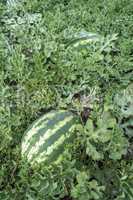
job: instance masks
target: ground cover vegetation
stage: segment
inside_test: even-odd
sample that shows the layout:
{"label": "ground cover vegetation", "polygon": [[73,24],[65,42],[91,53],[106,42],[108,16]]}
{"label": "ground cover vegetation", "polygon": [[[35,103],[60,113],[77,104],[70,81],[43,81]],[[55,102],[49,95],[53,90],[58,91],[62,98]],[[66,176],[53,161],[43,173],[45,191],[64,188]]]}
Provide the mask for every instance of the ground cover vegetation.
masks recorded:
{"label": "ground cover vegetation", "polygon": [[[0,0],[0,5],[0,200],[7,200],[74,200],[133,200],[133,82],[133,16],[132,12],[133,8],[133,0],[61,0],[47,0],[43,1],[33,0],[11,0],[5,1]],[[53,164],[48,166],[43,163],[33,168],[29,163],[22,159],[21,152],[21,141],[24,133],[28,126],[36,119],[49,110],[56,108],[70,110],[78,115],[81,119],[81,123],[77,124],[75,130],[76,137],[73,143],[67,146],[62,160],[59,165]],[[86,38],[92,36],[92,41],[87,40]]]}

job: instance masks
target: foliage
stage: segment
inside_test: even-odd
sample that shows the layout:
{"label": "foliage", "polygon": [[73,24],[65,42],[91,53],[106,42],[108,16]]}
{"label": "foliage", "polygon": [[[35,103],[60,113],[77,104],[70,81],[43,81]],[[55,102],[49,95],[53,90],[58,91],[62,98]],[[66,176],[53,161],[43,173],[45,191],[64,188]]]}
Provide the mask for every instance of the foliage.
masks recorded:
{"label": "foliage", "polygon": [[103,197],[102,193],[104,190],[104,186],[99,186],[96,180],[93,180],[89,181],[89,177],[90,178],[88,174],[86,173],[88,172],[80,172],[77,176],[77,180],[78,184],[72,189],[72,195],[74,198],[82,200],[86,199],[90,200],[88,199],[98,199]]}
{"label": "foliage", "polygon": [[126,154],[126,151],[128,146],[128,142],[124,136],[122,131],[118,126],[116,123],[116,122],[115,118],[111,117],[108,112],[103,112],[102,116],[100,116],[95,125],[97,127],[94,127],[93,122],[93,121],[89,119],[86,124],[85,126],[85,130],[83,134],[86,135],[85,139],[86,145],[86,154],[92,157],[93,160],[100,160],[105,159],[106,154],[108,153],[110,158],[114,160],[116,160],[120,159],[123,154]]}
{"label": "foliage", "polygon": [[124,90],[124,91],[119,94],[118,93],[115,97],[116,109],[119,114],[118,119],[119,117],[119,123],[121,127],[125,130],[125,134],[129,136],[127,137],[133,137],[133,129],[132,131],[133,125],[133,85],[129,85],[129,87]]}
{"label": "foliage", "polygon": [[[14,199],[31,200],[50,200],[55,199],[59,200],[67,196],[76,200],[88,199],[119,200],[133,199],[133,140],[132,136],[133,128],[132,92],[133,70],[132,53],[133,55],[132,23],[133,17],[132,12],[133,4],[133,0],[107,0],[106,2],[101,0],[68,0],[56,1],[48,0],[42,1],[34,0],[30,1],[22,0],[10,0],[4,1],[1,0],[0,5],[0,118],[0,200]],[[39,166],[35,168],[31,168],[26,161],[22,160],[20,151],[21,141],[24,132],[30,123],[49,110],[56,107],[69,109],[77,113],[82,117],[83,123],[77,126],[75,131],[77,135],[73,145],[68,148],[63,156],[63,160],[59,165],[51,166]],[[90,42],[83,40],[90,36],[94,38]],[[77,43],[81,45],[73,45]],[[85,110],[89,109],[89,113]],[[87,116],[83,117],[87,112]]]}

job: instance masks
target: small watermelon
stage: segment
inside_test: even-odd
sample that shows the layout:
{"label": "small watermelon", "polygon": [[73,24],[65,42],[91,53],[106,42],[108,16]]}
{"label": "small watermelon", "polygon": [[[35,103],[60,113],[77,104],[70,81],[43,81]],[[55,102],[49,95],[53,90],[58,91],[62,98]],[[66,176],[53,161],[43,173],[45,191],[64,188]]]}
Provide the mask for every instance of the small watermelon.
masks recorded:
{"label": "small watermelon", "polygon": [[68,111],[62,110],[55,110],[49,112],[38,119],[31,125],[25,133],[22,139],[22,147],[21,145],[22,151],[22,157],[26,157],[29,163],[33,164],[36,163],[47,162],[48,164],[52,162],[57,161],[63,153],[65,149],[65,145],[72,142],[74,140],[75,136],[74,132],[72,132],[72,130],[79,121],[78,117],[72,113]]}

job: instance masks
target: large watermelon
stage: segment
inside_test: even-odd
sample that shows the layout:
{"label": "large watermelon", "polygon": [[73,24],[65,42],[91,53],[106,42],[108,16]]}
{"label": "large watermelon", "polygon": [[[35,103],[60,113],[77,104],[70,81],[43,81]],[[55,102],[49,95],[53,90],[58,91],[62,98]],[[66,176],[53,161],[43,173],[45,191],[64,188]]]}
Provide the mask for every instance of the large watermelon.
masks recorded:
{"label": "large watermelon", "polygon": [[24,135],[22,141],[22,156],[26,157],[27,159],[31,164],[44,162],[50,163],[58,160],[63,153],[65,145],[71,142],[72,142],[75,137],[74,132],[73,134],[72,130],[77,122],[79,121],[77,116],[70,112],[63,110],[54,110],[44,115],[40,118],[35,121],[28,129]]}

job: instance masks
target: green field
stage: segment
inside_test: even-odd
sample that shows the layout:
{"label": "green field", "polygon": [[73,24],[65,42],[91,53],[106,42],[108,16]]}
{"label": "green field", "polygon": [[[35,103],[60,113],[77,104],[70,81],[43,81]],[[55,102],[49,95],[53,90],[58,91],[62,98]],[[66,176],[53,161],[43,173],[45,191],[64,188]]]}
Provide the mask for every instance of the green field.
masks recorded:
{"label": "green field", "polygon": [[[133,0],[128,0],[26,0],[0,0],[0,200],[133,200]],[[37,166],[33,167],[25,160],[21,157],[21,141],[25,131],[30,124],[35,120],[52,109],[63,109],[71,111],[78,115],[82,122],[76,126],[75,131],[76,136],[74,142],[65,146],[66,150],[60,163],[47,165],[43,163]],[[92,36],[92,40],[85,39]]]}

